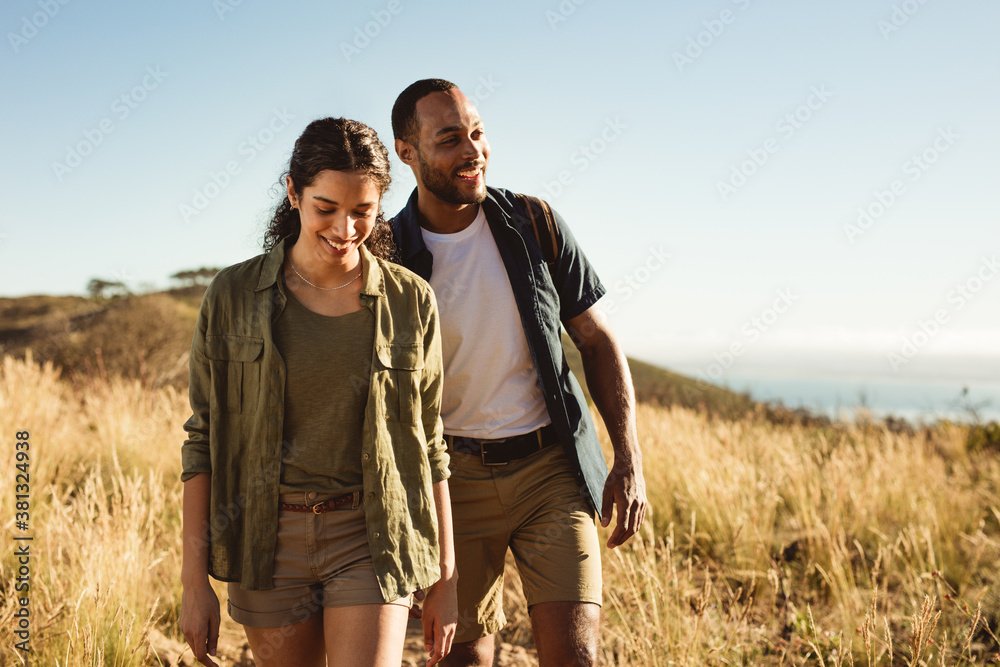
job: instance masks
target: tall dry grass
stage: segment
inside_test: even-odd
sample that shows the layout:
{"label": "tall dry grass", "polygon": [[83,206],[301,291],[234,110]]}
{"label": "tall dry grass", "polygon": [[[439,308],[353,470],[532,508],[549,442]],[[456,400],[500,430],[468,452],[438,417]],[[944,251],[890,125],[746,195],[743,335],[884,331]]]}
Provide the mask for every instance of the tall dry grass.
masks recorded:
{"label": "tall dry grass", "polygon": [[[953,426],[906,437],[868,423],[840,428],[777,427],[754,419],[721,422],[687,410],[640,406],[638,413],[651,511],[643,533],[621,549],[605,553],[605,619],[602,629],[602,661],[610,665],[983,665],[997,650],[995,631],[1000,610],[995,582],[1000,555],[1000,463],[985,453],[967,451],[965,429]],[[180,599],[180,515],[179,448],[188,411],[186,397],[169,387],[155,388],[120,380],[68,383],[50,367],[5,357],[0,368],[0,432],[11,443],[17,430],[31,432],[32,540],[31,604],[33,665],[158,665],[149,644],[154,631],[179,639],[176,623]],[[13,650],[14,574],[14,502],[13,447],[6,448],[12,461],[0,484],[0,515],[6,536],[0,562],[0,665],[21,664]],[[522,598],[511,591],[505,639],[528,642],[531,628]],[[222,645],[234,657],[239,647]]]}
{"label": "tall dry grass", "polygon": [[877,665],[981,665],[998,650],[994,634],[1000,609],[995,588],[1000,549],[997,490],[1000,485],[1000,464],[992,456],[966,452],[966,430],[955,426],[904,437],[871,423],[824,430],[775,426],[757,421],[721,422],[685,410],[638,407],[652,519],[642,538],[606,559],[608,594],[605,657],[609,664],[662,665]]}
{"label": "tall dry grass", "polygon": [[[52,365],[40,367],[29,358],[22,362],[6,356],[0,369],[0,426],[11,462],[0,483],[0,515],[7,538],[0,559],[0,646],[0,664],[21,664],[14,652],[13,615],[18,605],[13,587],[16,564],[13,535],[31,535],[30,606],[32,665],[150,665],[147,637],[152,626],[174,626],[179,603],[180,489],[176,471],[187,399],[169,386],[154,392],[135,381],[88,382],[74,386],[60,379]],[[28,532],[15,529],[13,443],[16,431],[29,431],[31,504]]]}

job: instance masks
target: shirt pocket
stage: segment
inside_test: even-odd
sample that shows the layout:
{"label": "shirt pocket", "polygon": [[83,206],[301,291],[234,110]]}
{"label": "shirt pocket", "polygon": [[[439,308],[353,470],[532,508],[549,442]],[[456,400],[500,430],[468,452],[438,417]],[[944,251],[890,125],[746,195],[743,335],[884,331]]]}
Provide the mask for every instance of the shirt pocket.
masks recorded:
{"label": "shirt pocket", "polygon": [[205,355],[210,361],[212,380],[212,409],[235,413],[248,411],[255,406],[260,389],[260,358],[263,347],[263,339],[250,337],[230,335],[208,335],[205,342]]}
{"label": "shirt pocket", "polygon": [[424,361],[422,346],[414,344],[390,344],[377,346],[377,356],[380,363],[385,370],[384,395],[384,402],[387,420],[415,424],[421,415],[419,385]]}

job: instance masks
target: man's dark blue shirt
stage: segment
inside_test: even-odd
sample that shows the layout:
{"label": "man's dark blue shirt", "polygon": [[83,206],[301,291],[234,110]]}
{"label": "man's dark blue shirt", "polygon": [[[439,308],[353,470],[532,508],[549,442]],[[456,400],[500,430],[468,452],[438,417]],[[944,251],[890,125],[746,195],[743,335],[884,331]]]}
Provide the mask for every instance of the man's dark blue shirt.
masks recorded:
{"label": "man's dark blue shirt", "polygon": [[[482,204],[487,221],[508,275],[550,418],[577,472],[578,479],[596,512],[600,512],[607,467],[581,387],[569,369],[562,347],[561,325],[586,311],[604,295],[606,290],[559,214],[553,214],[561,233],[561,245],[551,266],[547,265],[518,196],[508,190],[487,188],[487,195]],[[416,189],[407,204],[390,223],[398,251],[399,263],[430,281],[434,259],[424,243],[420,228]]]}

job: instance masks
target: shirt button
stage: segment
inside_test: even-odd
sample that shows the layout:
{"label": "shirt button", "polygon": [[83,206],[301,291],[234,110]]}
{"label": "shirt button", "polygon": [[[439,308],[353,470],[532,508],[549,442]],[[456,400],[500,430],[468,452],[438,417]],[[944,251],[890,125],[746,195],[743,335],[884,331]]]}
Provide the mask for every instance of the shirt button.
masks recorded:
{"label": "shirt button", "polygon": [[368,499],[374,500],[375,496],[374,492],[370,492],[368,496],[370,498]]}
{"label": "shirt button", "polygon": [[374,536],[377,540],[380,536],[380,534],[379,532],[375,532],[374,535]]}
{"label": "shirt button", "polygon": [[370,459],[370,455],[367,453],[366,452],[363,456],[363,458],[366,462],[367,461]]}

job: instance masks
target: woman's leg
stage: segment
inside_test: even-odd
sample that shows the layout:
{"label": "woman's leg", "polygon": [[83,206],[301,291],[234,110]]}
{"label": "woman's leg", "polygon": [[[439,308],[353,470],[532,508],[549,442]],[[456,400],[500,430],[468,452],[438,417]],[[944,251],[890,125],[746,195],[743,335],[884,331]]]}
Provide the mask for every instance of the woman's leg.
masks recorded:
{"label": "woman's leg", "polygon": [[325,663],[324,628],[322,615],[316,614],[308,620],[297,624],[273,628],[257,628],[244,625],[245,630],[255,663],[259,667],[324,667]]}
{"label": "woman's leg", "polygon": [[324,608],[325,641],[329,667],[397,667],[401,662],[408,616],[408,607],[400,604],[365,604]]}

